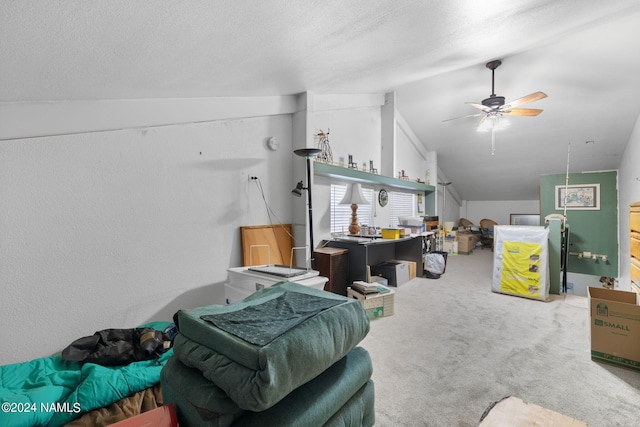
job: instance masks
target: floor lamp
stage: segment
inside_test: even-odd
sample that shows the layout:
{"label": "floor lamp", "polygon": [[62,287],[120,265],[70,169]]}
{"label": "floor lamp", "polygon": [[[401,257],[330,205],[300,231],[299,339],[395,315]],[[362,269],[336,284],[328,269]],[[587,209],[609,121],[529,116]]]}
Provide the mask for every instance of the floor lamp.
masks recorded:
{"label": "floor lamp", "polygon": [[445,216],[446,212],[446,199],[447,187],[452,183],[450,182],[439,182],[438,184],[443,186],[443,204],[442,217],[441,221],[444,229]]}
{"label": "floor lamp", "polygon": [[307,190],[308,200],[308,210],[310,254],[311,268],[315,267],[314,266],[313,252],[314,248],[313,230],[312,207],[311,176],[311,159],[321,153],[321,149],[306,148],[294,150],[295,154],[306,159],[307,187],[304,187],[303,181],[299,181],[295,188],[292,190],[292,194],[298,197],[302,196],[302,190]]}

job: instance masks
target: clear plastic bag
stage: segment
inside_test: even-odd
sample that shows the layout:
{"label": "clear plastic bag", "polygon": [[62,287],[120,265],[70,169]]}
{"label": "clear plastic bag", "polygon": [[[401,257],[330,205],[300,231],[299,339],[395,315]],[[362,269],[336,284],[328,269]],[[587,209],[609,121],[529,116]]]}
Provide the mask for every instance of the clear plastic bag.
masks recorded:
{"label": "clear plastic bag", "polygon": [[425,268],[428,272],[439,275],[443,274],[445,270],[446,266],[446,259],[444,255],[440,253],[430,253],[426,255]]}

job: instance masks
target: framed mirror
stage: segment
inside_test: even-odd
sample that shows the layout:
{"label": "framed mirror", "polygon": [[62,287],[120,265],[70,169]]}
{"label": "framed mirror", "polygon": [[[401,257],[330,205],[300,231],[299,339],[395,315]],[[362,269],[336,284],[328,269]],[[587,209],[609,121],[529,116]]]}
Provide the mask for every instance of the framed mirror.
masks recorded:
{"label": "framed mirror", "polygon": [[520,225],[537,226],[541,225],[540,222],[540,214],[510,214],[510,225]]}

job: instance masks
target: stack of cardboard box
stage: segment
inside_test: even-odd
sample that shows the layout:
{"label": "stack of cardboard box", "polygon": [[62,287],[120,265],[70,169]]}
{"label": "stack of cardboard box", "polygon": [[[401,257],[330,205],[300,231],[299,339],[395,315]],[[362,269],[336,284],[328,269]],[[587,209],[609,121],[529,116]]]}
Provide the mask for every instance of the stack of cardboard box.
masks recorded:
{"label": "stack of cardboard box", "polygon": [[358,299],[362,304],[368,317],[372,319],[394,315],[394,291],[383,285],[377,283],[368,283],[359,281],[353,283],[353,285],[347,289],[347,296],[351,298]]}
{"label": "stack of cardboard box", "polygon": [[479,235],[474,233],[468,232],[459,232],[457,237],[458,239],[458,254],[468,255],[472,253],[476,245],[479,240]]}

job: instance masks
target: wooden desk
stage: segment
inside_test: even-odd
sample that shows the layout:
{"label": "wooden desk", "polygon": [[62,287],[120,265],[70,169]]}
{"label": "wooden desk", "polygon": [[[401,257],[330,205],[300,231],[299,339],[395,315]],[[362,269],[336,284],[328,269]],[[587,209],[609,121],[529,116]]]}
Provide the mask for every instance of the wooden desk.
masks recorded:
{"label": "wooden desk", "polygon": [[397,239],[355,239],[352,241],[348,239],[332,240],[326,245],[330,247],[349,249],[349,283],[359,280],[366,281],[367,279],[368,266],[377,264],[394,259],[401,260],[412,261],[416,263],[416,277],[422,277],[423,273],[422,245],[423,241],[422,236],[416,236]]}

